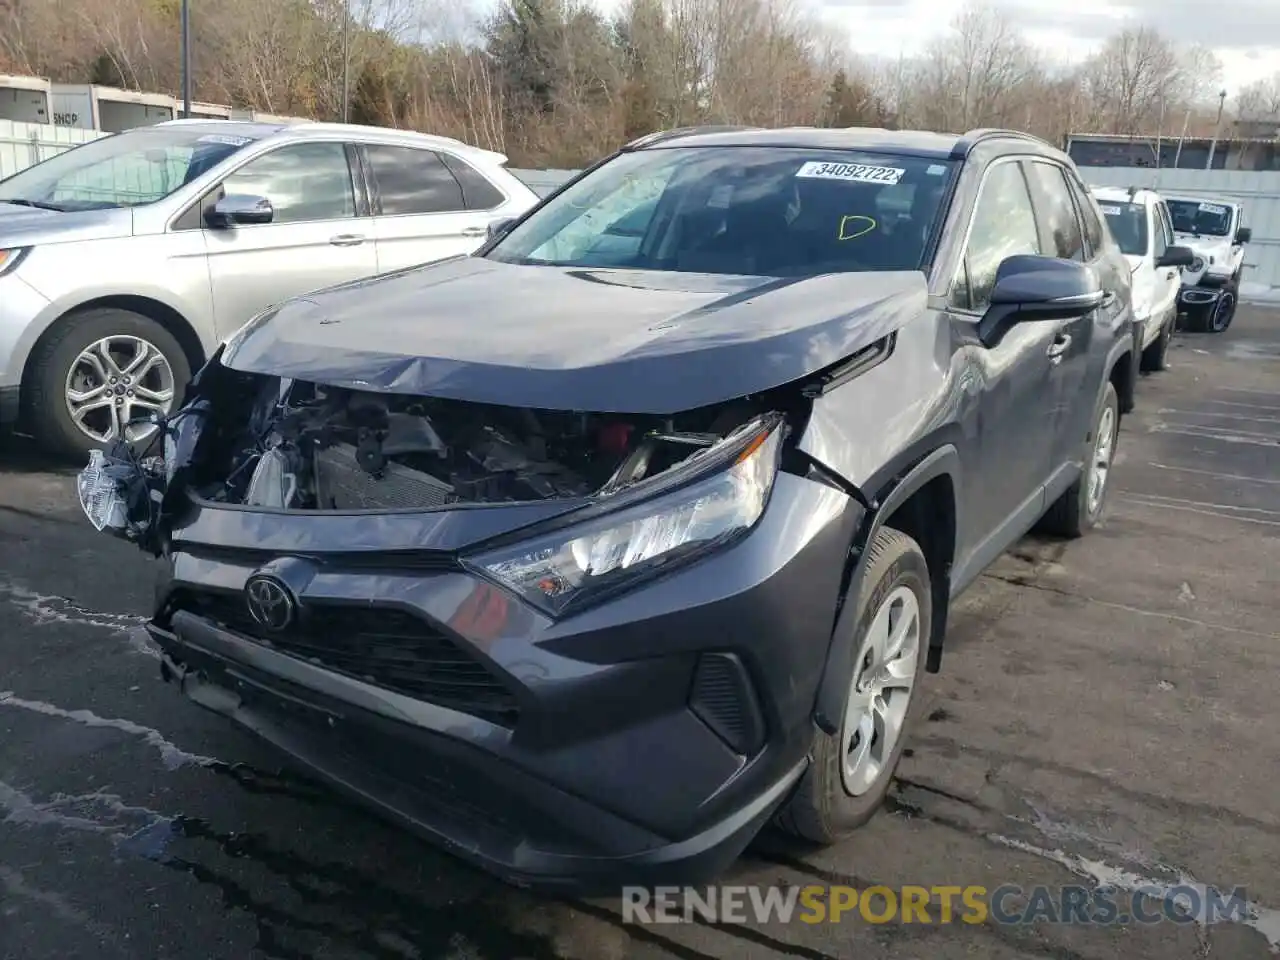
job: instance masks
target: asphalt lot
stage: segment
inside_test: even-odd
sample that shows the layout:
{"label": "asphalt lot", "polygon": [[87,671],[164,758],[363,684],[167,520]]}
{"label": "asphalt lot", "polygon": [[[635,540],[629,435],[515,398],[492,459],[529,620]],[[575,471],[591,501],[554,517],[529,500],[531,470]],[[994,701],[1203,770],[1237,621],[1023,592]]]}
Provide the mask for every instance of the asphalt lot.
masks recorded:
{"label": "asphalt lot", "polygon": [[1109,517],[1104,527],[1075,544],[1028,540],[989,571],[954,612],[948,654],[890,803],[858,837],[837,848],[812,854],[767,837],[725,878],[728,883],[985,885],[1182,883],[1244,888],[1253,905],[1244,923],[1083,926],[869,924],[855,917],[839,925],[687,923],[644,927],[621,923],[618,902],[554,903],[503,887],[281,770],[277,756],[164,686],[138,628],[152,592],[149,563],[133,548],[93,533],[76,506],[72,471],[42,465],[16,440],[0,449],[0,955],[4,960],[445,958],[466,960],[659,958],[1029,958],[1071,960],[1267,957],[1280,941],[1280,805],[1273,779],[1280,766],[1280,727],[1274,709],[1280,646],[1280,313],[1244,308],[1226,336],[1179,335],[1170,371],[1142,380],[1138,411],[1124,423]]}

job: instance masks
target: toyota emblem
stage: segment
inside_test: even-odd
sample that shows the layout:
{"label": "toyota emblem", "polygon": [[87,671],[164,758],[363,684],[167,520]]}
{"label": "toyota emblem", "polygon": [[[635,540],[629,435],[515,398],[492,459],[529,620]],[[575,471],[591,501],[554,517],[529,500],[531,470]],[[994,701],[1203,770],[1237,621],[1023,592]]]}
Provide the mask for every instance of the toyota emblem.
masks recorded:
{"label": "toyota emblem", "polygon": [[264,629],[271,632],[280,632],[292,625],[296,612],[296,604],[287,587],[280,581],[270,576],[255,574],[248,579],[245,588],[246,605],[250,615],[255,622]]}

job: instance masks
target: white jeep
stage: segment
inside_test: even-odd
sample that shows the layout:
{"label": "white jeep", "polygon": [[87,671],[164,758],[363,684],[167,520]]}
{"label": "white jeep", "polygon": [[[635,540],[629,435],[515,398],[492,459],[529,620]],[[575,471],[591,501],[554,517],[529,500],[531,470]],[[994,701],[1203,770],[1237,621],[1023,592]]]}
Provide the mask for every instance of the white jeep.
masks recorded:
{"label": "white jeep", "polygon": [[1175,244],[1171,216],[1163,198],[1153,190],[1140,188],[1092,187],[1091,192],[1131,270],[1133,309],[1140,328],[1141,370],[1149,372],[1165,369],[1167,349],[1177,320],[1180,285],[1179,268],[1193,264],[1195,254],[1187,247]]}
{"label": "white jeep", "polygon": [[1166,199],[1178,243],[1191,248],[1195,255],[1194,263],[1183,269],[1178,311],[1186,315],[1190,328],[1218,334],[1225,331],[1234,317],[1242,272],[1245,244],[1251,240],[1251,229],[1242,225],[1243,211],[1239,203],[1188,195],[1168,195]]}

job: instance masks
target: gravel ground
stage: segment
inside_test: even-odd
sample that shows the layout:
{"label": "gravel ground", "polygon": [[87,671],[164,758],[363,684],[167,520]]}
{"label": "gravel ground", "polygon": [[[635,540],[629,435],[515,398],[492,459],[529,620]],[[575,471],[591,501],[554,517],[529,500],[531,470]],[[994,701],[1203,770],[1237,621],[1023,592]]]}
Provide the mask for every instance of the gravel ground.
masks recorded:
{"label": "gravel ground", "polygon": [[735,868],[726,883],[941,885],[1194,883],[1245,890],[1252,904],[1242,922],[1135,925],[870,924],[856,917],[837,925],[762,923],[640,926],[621,922],[618,901],[556,902],[509,890],[282,770],[278,756],[162,685],[139,628],[150,596],[152,571],[136,549],[95,534],[78,513],[71,472],[42,463],[17,440],[0,447],[0,954],[5,960],[449,958],[467,960],[659,958],[1051,958],[1059,960],[1268,956],[1280,940],[1280,807],[1271,778],[1280,761],[1273,697],[1280,659],[1280,314],[1245,308],[1225,336],[1179,335],[1169,371],[1142,380],[1138,411],[1124,423],[1110,512],[1106,525],[1078,543],[1027,540],[988,571],[955,610],[944,672],[930,681],[928,710],[886,809],[851,842],[813,854],[766,836]]}

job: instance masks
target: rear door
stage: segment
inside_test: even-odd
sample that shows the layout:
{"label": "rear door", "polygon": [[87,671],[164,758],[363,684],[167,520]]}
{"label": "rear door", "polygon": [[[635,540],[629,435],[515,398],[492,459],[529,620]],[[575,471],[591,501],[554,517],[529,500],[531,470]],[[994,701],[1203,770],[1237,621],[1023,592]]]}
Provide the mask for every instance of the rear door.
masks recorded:
{"label": "rear door", "polygon": [[976,393],[974,426],[977,470],[965,471],[966,533],[960,537],[958,567],[981,570],[1031,525],[1044,509],[1044,482],[1049,472],[1054,422],[1053,393],[1049,386],[1051,349],[1055,334],[1054,324],[1028,322],[1013,325],[993,346],[982,346],[976,339],[976,325],[988,308],[1000,263],[1010,256],[1045,253],[1022,164],[1015,158],[998,158],[986,169],[969,225],[965,249],[949,294],[949,312],[957,329],[970,331],[976,371],[969,379]]}
{"label": "rear door", "polygon": [[[1051,470],[1057,478],[1050,483],[1062,483],[1068,478],[1059,472],[1064,465],[1079,461],[1085,437],[1076,433],[1075,416],[1088,373],[1089,360],[1095,333],[1096,311],[1090,311],[1064,321],[1043,324],[1053,328],[1048,352],[1049,368],[1046,384],[1052,395]],[[1042,241],[1048,255],[1097,266],[1102,252],[1087,249],[1082,223],[1062,166],[1049,160],[1037,158],[1026,163]],[[1047,499],[1052,501],[1061,490],[1049,489]]]}
{"label": "rear door", "polygon": [[257,313],[284,299],[337,283],[371,276],[378,268],[365,197],[357,191],[351,164],[354,152],[341,141],[310,141],[284,145],[254,158],[226,177],[220,186],[221,193],[261,196],[271,201],[274,211],[272,223],[218,228],[203,227],[208,260],[218,334],[225,337]]}
{"label": "rear door", "polygon": [[[430,149],[370,143],[363,146],[370,179],[379,272],[384,273],[427,262],[471,253],[484,242],[487,225],[493,217],[484,210],[469,209],[462,184],[442,155]],[[473,184],[472,192],[482,188]]]}

